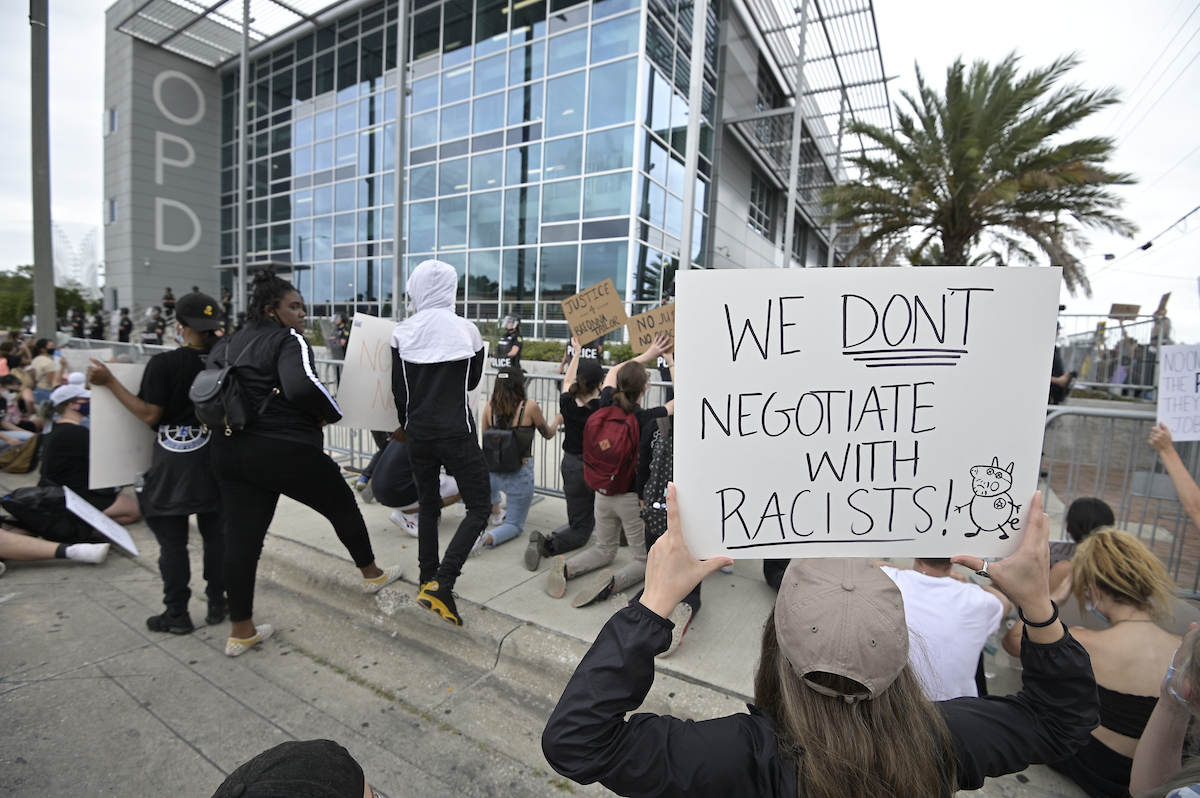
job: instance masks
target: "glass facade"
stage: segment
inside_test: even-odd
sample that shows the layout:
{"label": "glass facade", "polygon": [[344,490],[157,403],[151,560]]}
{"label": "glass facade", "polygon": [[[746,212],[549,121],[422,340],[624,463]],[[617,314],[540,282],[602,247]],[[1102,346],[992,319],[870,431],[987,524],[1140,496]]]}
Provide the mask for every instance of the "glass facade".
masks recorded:
{"label": "glass facade", "polygon": [[[397,181],[397,3],[379,2],[256,60],[247,104],[246,261],[292,263],[294,280],[318,314],[351,309],[390,314],[396,202],[401,202],[406,270],[433,256],[459,269],[459,300],[468,317],[491,321],[510,309],[521,312],[535,336],[563,337],[567,330],[557,301],[608,277],[634,302],[657,303],[682,254],[700,262],[707,221],[715,101],[717,12],[709,7],[693,241],[681,245],[691,46],[691,9],[669,0],[466,0],[415,0],[411,26],[405,181]],[[223,78],[222,264],[236,264],[237,80],[236,71]]]}

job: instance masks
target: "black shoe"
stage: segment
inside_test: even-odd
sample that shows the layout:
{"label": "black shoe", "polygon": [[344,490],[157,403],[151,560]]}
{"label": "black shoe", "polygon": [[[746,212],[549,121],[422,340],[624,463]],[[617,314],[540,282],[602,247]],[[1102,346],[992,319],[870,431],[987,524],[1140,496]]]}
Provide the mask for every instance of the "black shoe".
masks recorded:
{"label": "black shoe", "polygon": [[536,571],[540,564],[540,560],[544,557],[548,557],[549,555],[546,539],[540,532],[535,531],[530,533],[530,538],[524,554],[524,564],[528,571]]}
{"label": "black shoe", "polygon": [[148,618],[146,622],[147,627],[151,632],[168,633],[178,635],[190,634],[195,628],[188,613],[177,617],[165,612],[162,614]]}
{"label": "black shoe", "polygon": [[205,619],[206,625],[216,625],[222,623],[228,615],[228,608],[225,599],[209,599],[208,604],[208,610]]}
{"label": "black shoe", "polygon": [[462,621],[458,614],[453,594],[449,587],[442,587],[435,578],[421,587],[417,597],[417,603],[421,606],[434,612],[449,623],[462,627]]}

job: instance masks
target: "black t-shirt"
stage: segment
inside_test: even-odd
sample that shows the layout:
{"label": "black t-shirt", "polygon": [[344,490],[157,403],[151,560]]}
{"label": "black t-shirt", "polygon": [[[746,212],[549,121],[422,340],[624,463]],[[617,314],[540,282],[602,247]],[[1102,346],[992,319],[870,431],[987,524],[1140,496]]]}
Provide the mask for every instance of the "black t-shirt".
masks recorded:
{"label": "black t-shirt", "polygon": [[22,368],[22,356],[19,354],[14,354],[12,355],[5,356],[10,372]]}
{"label": "black t-shirt", "polygon": [[147,364],[138,394],[139,398],[148,403],[165,408],[159,425],[198,425],[193,404],[189,398],[189,390],[197,374],[205,369],[207,354],[187,346],[153,356]]}
{"label": "black t-shirt", "polygon": [[564,440],[562,446],[563,451],[571,454],[582,455],[584,427],[588,417],[599,407],[599,399],[594,399],[585,406],[581,408],[569,393],[565,392],[560,395],[560,412],[564,419]]}
{"label": "black t-shirt", "polygon": [[129,342],[130,334],[134,325],[128,317],[122,317],[119,322],[118,329],[118,342]]}
{"label": "black t-shirt", "polygon": [[62,421],[55,423],[51,431],[45,435],[42,454],[42,475],[39,485],[66,486],[82,496],[88,493],[89,454],[90,436],[89,430],[81,425]]}
{"label": "black t-shirt", "polygon": [[520,368],[521,351],[519,351],[510,357],[499,353],[508,353],[514,346],[521,347],[523,343],[519,330],[507,331],[499,340],[496,348],[496,352],[491,358],[491,364],[493,368],[502,368],[507,367]]}

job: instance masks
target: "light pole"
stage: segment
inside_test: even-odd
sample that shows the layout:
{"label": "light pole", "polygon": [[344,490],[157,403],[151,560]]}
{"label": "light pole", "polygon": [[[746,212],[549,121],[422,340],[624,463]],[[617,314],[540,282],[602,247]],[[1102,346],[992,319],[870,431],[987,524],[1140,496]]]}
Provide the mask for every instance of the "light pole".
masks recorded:
{"label": "light pole", "polygon": [[31,144],[35,322],[38,337],[52,337],[57,328],[57,318],[54,282],[50,196],[50,155],[48,121],[48,0],[30,0],[29,18],[31,37]]}

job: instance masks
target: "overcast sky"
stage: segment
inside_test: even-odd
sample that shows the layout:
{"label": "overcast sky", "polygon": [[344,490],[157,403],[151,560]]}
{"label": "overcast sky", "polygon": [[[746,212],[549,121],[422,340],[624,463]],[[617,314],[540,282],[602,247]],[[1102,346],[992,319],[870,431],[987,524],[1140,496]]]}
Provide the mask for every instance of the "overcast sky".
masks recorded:
{"label": "overcast sky", "polygon": [[[1200,95],[1200,7],[1191,0],[1154,0],[1138,4],[1114,0],[1013,0],[1003,4],[965,4],[958,0],[876,0],[875,7],[885,69],[893,80],[893,101],[900,100],[897,88],[914,89],[916,62],[933,85],[943,85],[945,69],[955,58],[997,60],[1015,49],[1028,65],[1043,65],[1072,50],[1084,60],[1073,78],[1087,87],[1116,86],[1127,102],[1103,113],[1078,131],[1080,135],[1110,135],[1119,140],[1113,170],[1133,173],[1139,183],[1119,191],[1127,201],[1125,213],[1141,230],[1133,240],[1093,232],[1085,263],[1094,288],[1094,298],[1062,296],[1069,313],[1106,313],[1112,303],[1135,304],[1152,313],[1163,293],[1172,292],[1169,308],[1179,342],[1200,342],[1199,260],[1190,254],[1200,241],[1189,233],[1200,227],[1200,212],[1173,230],[1174,222],[1200,204],[1200,115],[1195,98]],[[54,0],[50,5],[51,71],[52,214],[76,244],[103,220],[102,150],[104,3],[97,0]],[[0,115],[0,269],[32,261],[29,151],[29,32],[26,2],[0,3],[0,92],[7,113]],[[1159,234],[1152,249],[1142,252],[1137,247]],[[1105,262],[1103,253],[1115,254],[1119,259]]]}

